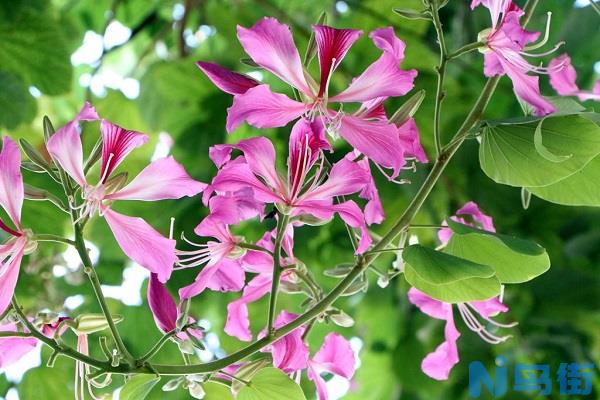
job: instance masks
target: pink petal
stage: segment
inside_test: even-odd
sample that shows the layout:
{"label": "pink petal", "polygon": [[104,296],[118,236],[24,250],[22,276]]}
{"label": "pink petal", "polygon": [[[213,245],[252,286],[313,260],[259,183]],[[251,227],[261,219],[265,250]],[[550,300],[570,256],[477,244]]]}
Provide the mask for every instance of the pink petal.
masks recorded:
{"label": "pink petal", "polygon": [[404,43],[394,35],[392,28],[385,28],[371,32],[370,36],[377,47],[383,50],[381,57],[367,68],[361,75],[355,78],[346,90],[339,94],[331,98],[331,102],[365,102],[380,97],[402,96],[412,89],[414,85],[414,80],[417,75],[417,70],[403,70],[399,67],[404,55]]}
{"label": "pink petal", "polygon": [[314,25],[313,30],[315,34],[315,39],[317,46],[320,65],[320,85],[318,97],[322,97],[326,92],[329,82],[330,76],[339,65],[349,49],[358,38],[362,35],[362,31],[351,29],[338,29],[327,26],[319,25]]}
{"label": "pink petal", "polygon": [[251,280],[244,289],[243,294],[241,298],[230,303],[227,308],[228,312],[227,319],[224,330],[228,335],[235,337],[243,341],[252,341],[252,334],[250,330],[250,322],[248,316],[248,312],[247,305],[258,300],[270,291],[271,285],[271,277],[267,274],[260,274]]}
{"label": "pink petal", "polygon": [[298,51],[294,43],[290,29],[288,26],[281,23],[274,18],[265,17],[258,22],[251,28],[237,27],[237,34],[239,40],[247,54],[259,65],[276,75],[281,79],[307,95],[311,94],[310,90],[305,78],[301,61]]}
{"label": "pink petal", "polygon": [[[539,78],[536,76],[531,76],[520,70],[514,66],[512,64],[501,59],[504,68],[507,74],[512,81],[514,90],[517,96],[533,107],[534,114],[538,116],[544,116],[552,113],[556,111],[555,107],[541,95],[539,85]],[[521,57],[519,54],[514,57]]]}
{"label": "pink petal", "polygon": [[[366,223],[370,225],[375,223],[378,224],[382,222],[384,218],[384,211],[375,182],[371,173],[370,164],[368,158],[364,158],[354,163],[356,163],[364,170],[368,177],[368,179],[359,196],[364,199],[368,200],[367,204],[364,209]],[[345,158],[352,161],[356,156],[356,152],[352,152],[347,154]]]}
{"label": "pink petal", "polygon": [[245,121],[250,125],[259,128],[271,128],[284,126],[291,121],[302,115],[306,109],[306,104],[295,101],[283,94],[275,93],[271,91],[268,85],[262,84],[250,89],[241,95],[234,96],[233,103],[228,110],[226,125],[226,129],[230,133]]}
{"label": "pink petal", "polygon": [[210,215],[212,219],[223,224],[231,225],[235,225],[242,221],[251,219],[263,213],[264,204],[254,199],[254,191],[250,188],[243,188],[235,192],[224,195],[218,195],[211,198],[209,202]]}
{"label": "pink petal", "polygon": [[201,221],[194,231],[197,235],[205,237],[212,237],[218,239],[222,243],[229,243],[233,247],[235,244],[235,239],[231,233],[227,225],[209,215]]}
{"label": "pink petal", "polygon": [[318,365],[317,365],[309,359],[307,373],[308,379],[314,382],[317,390],[317,400],[328,400],[329,397],[327,387],[326,381],[321,376],[318,369]]}
{"label": "pink petal", "polygon": [[81,186],[85,186],[86,182],[83,170],[83,150],[79,130],[79,121],[89,121],[98,120],[99,118],[93,106],[87,101],[76,117],[71,121],[61,128],[48,140],[47,149],[50,154],[71,177]]}
{"label": "pink petal", "polygon": [[217,144],[209,148],[209,157],[214,163],[218,168],[220,168],[231,160],[231,153],[235,146],[226,144]]}
{"label": "pink petal", "polygon": [[331,146],[327,140],[325,134],[325,130],[322,121],[318,120],[311,122],[302,117],[293,127],[289,140],[288,173],[288,180],[290,188],[291,197],[294,198],[301,188],[305,180],[307,174],[316,161],[321,151],[326,150],[332,151]]}
{"label": "pink petal", "polygon": [[446,321],[445,332],[445,341],[437,347],[435,351],[427,355],[421,364],[422,371],[432,378],[438,380],[447,380],[452,369],[459,361],[458,349],[456,343],[457,339],[460,337],[460,333],[456,328],[452,317],[451,312]]}
{"label": "pink petal", "polygon": [[126,186],[120,190],[112,194],[107,195],[105,199],[118,200],[116,199],[133,200],[152,201],[168,199],[177,199],[187,196],[191,197],[203,191],[207,185],[192,179],[187,173],[182,165],[177,162],[171,155],[169,157],[158,159],[150,164]]}
{"label": "pink petal", "polygon": [[103,210],[103,214],[116,240],[123,251],[130,259],[152,272],[157,274],[160,282],[166,282],[170,276],[177,258],[175,254],[176,241],[166,238],[159,233],[141,218],[131,217],[120,214],[107,208]]}
{"label": "pink petal", "polygon": [[248,250],[241,260],[242,266],[244,269],[246,271],[254,273],[270,273],[273,268],[273,258],[270,254],[260,251]]}
{"label": "pink petal", "polygon": [[[35,338],[19,337],[0,337],[0,371],[4,371],[9,366],[17,362],[27,354],[35,349],[37,345],[37,341]],[[0,332],[17,332],[18,330],[14,322],[0,326]]]}
{"label": "pink petal", "polygon": [[101,131],[103,140],[102,147],[102,164],[101,168],[102,174],[102,183],[104,183],[115,169],[132,150],[146,143],[149,139],[147,135],[138,132],[125,129],[106,120],[101,120]]}
{"label": "pink petal", "polygon": [[154,273],[150,273],[150,277],[147,292],[148,303],[153,315],[155,321],[160,330],[166,333],[176,329],[176,325],[178,314],[177,306],[173,298],[163,283],[158,280],[158,276]]}
{"label": "pink petal", "polygon": [[264,179],[267,184],[272,187],[280,190],[282,189],[279,177],[276,170],[276,155],[274,146],[269,139],[260,136],[258,137],[242,140],[241,140],[236,147],[244,153],[244,157],[247,163],[254,174]]}
{"label": "pink petal", "polygon": [[10,304],[14,293],[18,278],[22,259],[27,242],[27,238],[23,236],[18,238],[10,244],[0,246],[0,314],[4,313]]}
{"label": "pink petal", "polygon": [[3,137],[2,147],[0,153],[0,205],[5,210],[15,226],[19,231],[21,228],[21,212],[24,196],[24,192],[23,179],[21,171],[21,156],[20,151],[16,143],[9,137]]}
{"label": "pink petal", "polygon": [[262,182],[257,178],[246,163],[238,163],[236,164],[228,164],[219,171],[211,184],[213,190],[224,192],[235,192],[249,187],[253,192],[256,200],[264,202],[277,202],[282,199]]}
{"label": "pink petal", "polygon": [[319,369],[343,377],[350,380],[354,374],[356,361],[355,355],[349,343],[344,337],[337,333],[332,332],[325,337],[323,345],[313,358],[312,361],[319,365]]}
{"label": "pink petal", "polygon": [[[460,208],[451,219],[456,222],[470,226],[477,226],[472,222],[478,223],[477,227],[487,231],[494,232],[496,231],[494,226],[492,217],[489,216],[484,213],[474,201],[470,201]],[[438,237],[442,244],[446,244],[450,239],[453,233],[450,228],[443,228],[438,231]],[[462,217],[470,217],[473,222],[468,221]],[[443,225],[446,225],[445,221]]]}
{"label": "pink petal", "polygon": [[405,123],[398,127],[399,138],[401,145],[404,150],[404,156],[408,158],[409,157],[415,158],[422,163],[428,163],[428,158],[420,142],[419,132],[414,119],[410,117]]}
{"label": "pink petal", "polygon": [[[522,10],[512,2],[507,2],[509,3],[503,18],[502,24],[499,30],[510,39],[513,45],[517,45],[519,50],[523,49],[528,44],[537,40],[540,36],[540,32],[534,32],[525,30],[520,23],[520,19],[524,14],[523,10]],[[491,46],[495,46],[498,35],[497,33],[492,40]]]}
{"label": "pink petal", "polygon": [[[309,349],[302,339],[302,335],[304,331],[304,327],[299,327],[276,341],[271,346],[271,351],[273,359],[273,365],[287,373],[289,373],[306,368],[309,355]],[[283,310],[276,319],[274,326],[280,328],[296,319],[299,316]]]}
{"label": "pink petal", "polygon": [[233,95],[237,95],[245,93],[249,89],[258,85],[260,83],[246,75],[233,72],[222,67],[215,63],[198,61],[196,64],[218,88],[225,92]]}
{"label": "pink petal", "polygon": [[[576,72],[571,63],[571,59],[566,53],[560,56],[551,60],[548,66],[550,78],[550,83],[557,93],[562,96],[569,96],[574,95],[578,96],[581,101],[592,99],[595,100],[600,100],[600,92],[597,93],[581,91],[576,83]],[[600,81],[598,81],[595,86],[600,90]]]}
{"label": "pink petal", "polygon": [[482,5],[490,10],[492,25],[494,28],[499,21],[500,15],[506,11],[512,0],[472,0],[471,5],[471,9],[473,9],[479,5]]}
{"label": "pink petal", "polygon": [[385,121],[375,120],[368,120],[352,116],[346,115],[341,118],[341,125],[338,133],[355,148],[377,164],[385,168],[393,169],[392,178],[396,177],[406,162],[404,156],[400,142],[397,127]]}
{"label": "pink petal", "polygon": [[234,260],[224,259],[219,263],[219,267],[209,280],[207,284],[208,288],[214,291],[226,292],[235,291],[240,291],[244,287],[245,281],[245,272],[241,267],[239,262]]}
{"label": "pink petal", "polygon": [[370,178],[369,174],[357,164],[344,158],[333,165],[327,180],[322,184],[308,191],[301,196],[300,202],[314,200],[324,200],[331,199],[336,196],[347,195],[361,191],[369,182]]}
{"label": "pink petal", "polygon": [[491,51],[484,54],[484,75],[487,77],[492,77],[498,75],[505,75],[505,70],[502,63],[501,63],[499,55]]}
{"label": "pink petal", "polygon": [[430,297],[426,294],[413,287],[408,292],[408,298],[411,303],[417,307],[424,313],[433,318],[445,320],[447,317],[450,308],[451,311],[451,304],[441,302]]}
{"label": "pink petal", "polygon": [[481,315],[486,318],[489,318],[497,315],[500,313],[504,313],[509,311],[508,307],[500,301],[498,297],[495,297],[485,301],[473,302],[468,303]]}

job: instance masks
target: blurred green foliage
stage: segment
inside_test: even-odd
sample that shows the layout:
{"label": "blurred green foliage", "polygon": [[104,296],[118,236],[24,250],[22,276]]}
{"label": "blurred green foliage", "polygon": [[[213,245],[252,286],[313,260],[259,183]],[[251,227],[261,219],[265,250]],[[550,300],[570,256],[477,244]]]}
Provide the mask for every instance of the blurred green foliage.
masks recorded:
{"label": "blurred green foliage", "polygon": [[[239,62],[245,56],[235,36],[236,23],[247,27],[266,14],[291,25],[301,52],[305,49],[312,24],[324,10],[332,26],[358,28],[366,32],[380,26],[392,26],[407,45],[404,67],[420,70],[415,89],[424,89],[428,95],[416,117],[428,155],[433,158],[432,122],[437,50],[433,28],[428,22],[403,20],[392,12],[392,8],[421,8],[421,0],[346,0],[347,11],[331,0],[186,0],[182,4],[171,0],[17,0],[0,2],[0,133],[26,139],[42,148],[42,116],[47,114],[58,127],[73,117],[86,99],[95,105],[100,115],[128,128],[150,134],[150,144],[132,154],[121,168],[135,174],[148,162],[160,132],[168,132],[176,142],[171,152],[197,180],[209,181],[215,170],[206,153],[210,145],[261,134],[270,136],[279,148],[285,148],[289,127],[260,132],[245,125],[228,137],[223,126],[231,97],[221,92],[193,65],[197,59],[213,61],[246,73],[254,69]],[[506,301],[512,309],[507,319],[521,322],[508,343],[490,347],[458,322],[463,335],[459,341],[461,361],[447,382],[435,382],[421,373],[419,365],[424,355],[441,343],[443,326],[409,306],[406,297],[407,284],[401,277],[384,289],[377,287],[374,275],[368,292],[341,299],[337,304],[356,319],[355,327],[346,329],[317,325],[309,338],[313,352],[319,347],[325,334],[334,328],[346,336],[364,340],[353,390],[344,398],[360,400],[467,399],[468,363],[480,359],[491,367],[496,355],[505,355],[510,362],[547,363],[556,368],[560,362],[600,362],[600,212],[594,209],[560,207],[534,198],[528,211],[522,210],[519,189],[496,185],[481,172],[477,158],[478,143],[470,141],[461,149],[415,222],[436,225],[470,199],[495,218],[498,231],[533,240],[546,247],[553,263],[550,272],[525,285],[507,288]],[[63,311],[66,297],[82,294],[85,302],[72,313],[99,311],[81,269],[54,279],[52,266],[66,263],[60,256],[64,248],[45,244],[25,261],[17,293],[25,309]],[[543,0],[530,26],[543,31],[547,11],[553,11],[551,44],[563,39],[578,71],[580,86],[589,88],[594,80],[593,64],[599,60],[599,16],[588,8],[574,8],[571,0]],[[321,271],[353,258],[343,224],[336,222],[325,227],[301,228],[296,234],[296,253],[327,287],[333,287],[335,279],[322,277]],[[482,59],[476,51],[450,65],[447,77],[447,93],[442,120],[442,136],[447,142],[483,86]],[[118,204],[118,210],[145,218],[160,231],[168,232],[169,218],[176,217],[176,230],[190,233],[206,212],[198,198],[154,204]],[[17,387],[22,400],[72,398],[74,363],[61,357],[54,368],[31,369]],[[143,354],[160,337],[146,304],[130,307],[111,299],[110,307],[126,319],[118,326],[134,355]],[[476,39],[478,32],[490,25],[486,10],[470,11],[468,1],[454,0],[441,11],[451,50]],[[103,284],[120,285],[126,261],[103,221],[94,221],[86,230],[87,239],[100,248],[98,271]],[[131,37],[123,44],[105,50],[100,63],[72,66],[71,57],[89,30],[101,35],[112,20],[131,28]],[[243,345],[222,333],[227,303],[240,295],[206,292],[193,301],[192,315],[208,321],[226,353]],[[374,230],[383,233],[406,206],[426,174],[427,166],[420,166],[416,172],[404,172],[412,184],[397,186],[377,177],[388,219]],[[23,225],[39,233],[69,233],[68,218],[46,204],[29,202],[25,204]],[[366,36],[354,45],[332,81],[334,93],[378,57],[378,51]],[[108,72],[140,81],[140,96],[129,100],[121,91],[108,88],[101,94],[82,84]],[[508,81],[504,78],[485,116],[491,118],[517,116],[521,113]],[[250,307],[254,333],[264,326],[266,306],[265,300]],[[176,272],[168,285],[173,291],[193,280],[197,271]],[[27,182],[58,193],[58,188],[42,176],[26,173]],[[157,362],[180,363],[178,352],[171,345],[158,354]],[[266,227],[248,222],[237,232],[256,240]],[[88,150],[98,138],[98,124],[87,124],[83,136]],[[284,307],[299,312],[299,300],[292,296],[281,296]],[[435,240],[434,232],[419,231],[420,241],[432,245]],[[0,397],[13,385],[0,375]],[[387,269],[392,258],[380,256],[375,265]],[[278,89],[287,89],[267,73],[264,80]],[[151,399],[165,398],[160,389],[165,380],[154,389]],[[169,392],[169,398],[189,398],[186,391]],[[391,112],[404,101],[396,98],[386,105]],[[195,34],[196,46],[186,46],[184,38]],[[541,79],[544,93],[552,94],[545,78]],[[504,398],[530,398],[520,392]],[[92,350],[97,351],[97,337],[91,337]],[[310,383],[303,383],[308,393],[314,393]],[[114,388],[123,382],[115,378]]]}

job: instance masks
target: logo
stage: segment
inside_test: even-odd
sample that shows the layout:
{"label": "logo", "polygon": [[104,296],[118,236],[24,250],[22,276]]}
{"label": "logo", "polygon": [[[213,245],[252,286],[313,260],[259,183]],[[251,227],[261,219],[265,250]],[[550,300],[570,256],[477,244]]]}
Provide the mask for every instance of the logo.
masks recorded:
{"label": "logo", "polygon": [[469,385],[468,389],[470,397],[478,398],[483,394],[490,394],[496,397],[503,396],[511,390],[515,392],[528,392],[543,395],[549,395],[555,391],[563,395],[575,395],[584,396],[592,394],[592,382],[596,374],[595,365],[591,363],[562,363],[554,370],[547,364],[528,364],[516,363],[512,374],[505,357],[501,356],[496,359],[496,367],[491,375],[482,362],[476,361],[469,363]]}

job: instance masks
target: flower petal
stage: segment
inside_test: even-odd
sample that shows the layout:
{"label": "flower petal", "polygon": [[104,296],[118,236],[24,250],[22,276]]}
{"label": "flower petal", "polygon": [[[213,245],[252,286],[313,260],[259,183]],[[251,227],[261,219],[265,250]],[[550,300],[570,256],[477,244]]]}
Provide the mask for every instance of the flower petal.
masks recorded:
{"label": "flower petal", "polygon": [[251,28],[237,27],[237,34],[239,40],[247,54],[259,65],[276,75],[281,79],[307,95],[311,94],[310,90],[305,78],[300,57],[296,47],[289,27],[279,22],[277,19],[265,17],[258,22]]}
{"label": "flower petal", "polygon": [[146,143],[149,139],[147,135],[138,132],[125,129],[106,120],[101,120],[101,131],[103,140],[102,147],[102,164],[101,168],[102,174],[102,183],[106,182],[108,178],[114,170],[131,151],[140,146]]}
{"label": "flower petal", "polygon": [[[37,341],[35,338],[23,337],[0,337],[0,371],[5,371],[6,368],[17,362],[27,354],[35,349],[37,345]],[[4,333],[7,332],[18,332],[17,326],[13,323],[9,323],[0,326],[0,332]]]}
{"label": "flower petal", "polygon": [[323,96],[326,92],[329,81],[331,75],[339,65],[349,49],[358,38],[362,35],[362,31],[351,29],[337,29],[332,27],[321,25],[313,25],[313,29],[317,46],[320,65],[320,85],[318,97]]}
{"label": "flower petal", "polygon": [[433,318],[440,319],[446,319],[448,312],[448,308],[452,307],[451,305],[432,298],[426,294],[413,287],[408,292],[408,298],[411,303],[417,307],[424,313]]}
{"label": "flower petal", "polygon": [[5,210],[15,226],[19,231],[21,228],[21,211],[23,203],[24,195],[23,177],[21,171],[21,153],[16,143],[9,137],[3,137],[2,146],[0,153],[0,205]]}
{"label": "flower petal", "polygon": [[148,303],[157,326],[162,332],[166,333],[176,329],[176,324],[178,316],[177,306],[173,298],[163,283],[158,280],[157,274],[151,272],[147,292]]}
{"label": "flower petal", "polygon": [[[273,359],[273,365],[287,373],[289,373],[306,368],[309,355],[309,350],[306,344],[302,339],[302,335],[305,329],[304,327],[299,327],[284,336],[276,341],[271,346],[271,351]],[[294,320],[299,316],[283,310],[276,319],[274,326],[278,329]]]}
{"label": "flower petal", "polygon": [[247,90],[260,84],[259,82],[245,75],[228,70],[215,63],[199,61],[196,64],[218,88],[225,92],[234,95],[244,94]]}
{"label": "flower petal", "polygon": [[176,241],[171,239],[166,238],[159,233],[141,218],[126,216],[106,208],[102,212],[116,240],[123,251],[128,257],[150,271],[157,274],[160,282],[166,282],[170,276],[177,258],[175,254]]}
{"label": "flower petal", "polygon": [[356,163],[344,158],[334,164],[326,181],[322,184],[311,189],[301,196],[300,202],[315,200],[330,200],[337,196],[347,195],[361,191],[369,182],[370,177],[368,173]]}
{"label": "flower petal", "polygon": [[498,297],[495,297],[485,301],[474,302],[476,301],[470,302],[469,303],[472,307],[476,309],[479,314],[486,318],[489,318],[495,316],[500,313],[504,313],[509,311],[508,307],[500,301]]}
{"label": "flower petal", "polygon": [[250,89],[241,95],[234,96],[232,107],[228,108],[226,128],[229,133],[233,132],[237,127],[245,121],[252,126],[259,128],[271,128],[284,126],[289,122],[297,118],[303,114],[306,108],[305,104],[291,99],[285,95],[272,92],[268,85],[263,84]]}
{"label": "flower petal", "polygon": [[255,176],[247,163],[238,163],[234,164],[228,164],[219,171],[211,183],[211,189],[223,192],[235,192],[245,188],[249,188],[253,191],[255,199],[262,202],[277,202],[282,199]]}
{"label": "flower petal", "polygon": [[385,121],[375,120],[368,120],[357,117],[346,115],[341,118],[341,122],[339,134],[355,148],[377,164],[385,168],[393,169],[392,178],[396,177],[400,172],[401,169],[406,163],[400,142],[397,127]]}
{"label": "flower petal", "polygon": [[318,365],[309,360],[308,364],[307,373],[308,379],[314,382],[317,390],[317,400],[328,400],[329,396],[327,388],[327,384],[323,377],[319,374]]}
{"label": "flower petal", "polygon": [[398,127],[399,139],[404,152],[404,156],[408,158],[411,157],[422,163],[428,163],[428,158],[420,142],[420,135],[415,121],[413,118],[409,118],[405,123]]}
{"label": "flower petal", "polygon": [[225,195],[218,195],[211,198],[209,202],[210,215],[211,219],[227,225],[235,225],[242,221],[251,219],[257,216],[262,215],[264,207],[264,203],[257,201],[254,197],[254,191],[250,188],[243,188],[235,192],[229,193]]}
{"label": "flower petal", "polygon": [[177,199],[187,196],[191,197],[203,191],[207,185],[192,179],[187,173],[182,165],[171,156],[165,158],[157,159],[150,164],[126,186],[114,193],[107,195],[105,199],[118,200],[116,199],[130,200],[154,201],[168,199]]}
{"label": "flower petal", "polygon": [[422,362],[421,365],[423,372],[432,378],[438,380],[444,380],[448,379],[451,370],[459,361],[458,349],[456,343],[457,340],[460,336],[460,332],[456,329],[451,312],[446,320],[445,331],[445,341],[437,347],[435,351],[427,355]]}
{"label": "flower petal", "polygon": [[245,159],[252,172],[265,180],[267,184],[276,189],[281,190],[281,184],[276,169],[276,156],[275,149],[271,141],[264,137],[260,136],[258,137],[242,140],[241,140],[236,147],[242,151]]}
{"label": "flower petal", "polygon": [[332,332],[325,337],[323,345],[311,360],[318,365],[320,370],[325,371],[343,377],[350,380],[354,374],[356,361],[355,354],[351,347],[349,341],[339,334]]}
{"label": "flower petal", "polygon": [[404,55],[404,43],[399,39],[395,35],[392,28],[383,28],[375,31],[371,32],[370,36],[377,47],[384,51],[381,57],[367,68],[361,75],[355,78],[345,91],[329,99],[334,102],[365,102],[380,97],[402,96],[412,89],[414,85],[414,80],[417,75],[417,70],[403,70],[399,67]]}
{"label": "flower petal", "polygon": [[0,247],[1,252],[0,257],[0,314],[4,313],[10,304],[12,299],[19,275],[21,262],[27,242],[27,238],[23,237],[18,237],[16,241],[11,244]]}
{"label": "flower petal", "polygon": [[271,277],[267,274],[260,274],[251,280],[244,289],[242,297],[230,303],[227,308],[228,313],[224,331],[229,335],[237,338],[243,341],[252,341],[252,334],[250,330],[250,322],[248,316],[248,312],[247,305],[258,300],[270,291],[271,285]]}
{"label": "flower petal", "polygon": [[[368,200],[368,201],[364,209],[365,219],[368,225],[374,224],[374,223],[378,224],[382,222],[384,218],[384,213],[383,206],[381,202],[375,182],[371,173],[370,163],[367,157],[354,162],[364,170],[368,177],[367,181],[359,195],[362,198]],[[356,158],[358,152],[352,152],[347,154],[345,158],[349,160]]]}
{"label": "flower petal", "polygon": [[61,128],[48,140],[47,149],[50,154],[71,177],[81,186],[85,186],[86,182],[83,170],[83,150],[79,130],[79,121],[87,121],[98,120],[99,118],[93,106],[87,101],[76,117],[71,121]]}

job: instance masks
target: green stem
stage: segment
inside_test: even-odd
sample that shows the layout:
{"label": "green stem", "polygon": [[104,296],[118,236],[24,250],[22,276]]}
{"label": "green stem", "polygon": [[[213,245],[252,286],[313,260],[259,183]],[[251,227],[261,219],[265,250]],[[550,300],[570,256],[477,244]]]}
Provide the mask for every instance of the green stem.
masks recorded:
{"label": "green stem", "polygon": [[274,254],[269,250],[265,248],[264,247],[249,243],[241,242],[243,243],[237,243],[237,246],[250,250],[253,250],[263,252],[272,255]]}
{"label": "green stem", "polygon": [[179,332],[177,330],[173,330],[163,335],[155,345],[143,356],[137,360],[137,364],[142,364],[149,360],[160,351],[160,350],[167,342]]}
{"label": "green stem", "polygon": [[267,336],[268,338],[273,331],[273,323],[275,318],[277,298],[279,288],[280,278],[282,270],[280,263],[283,238],[289,221],[289,216],[280,214],[280,219],[278,220],[273,259],[274,259],[273,268],[272,283],[269,301],[267,332]]}
{"label": "green stem", "polygon": [[32,237],[32,240],[37,241],[42,241],[57,242],[67,244],[72,246],[76,246],[74,241],[57,235],[49,234],[37,234]]}
{"label": "green stem", "polygon": [[434,26],[437,34],[440,51],[440,59],[439,64],[436,69],[438,75],[435,101],[434,118],[434,124],[433,128],[436,150],[436,154],[439,156],[442,146],[441,142],[440,123],[442,102],[445,96],[445,93],[443,89],[446,69],[446,65],[448,60],[447,55],[447,48],[444,36],[443,28],[439,17],[438,0],[431,2],[430,10],[432,15]]}
{"label": "green stem", "polygon": [[465,54],[478,49],[486,45],[482,42],[474,42],[466,45],[451,53],[447,55],[446,59],[449,61],[457,58]]}

